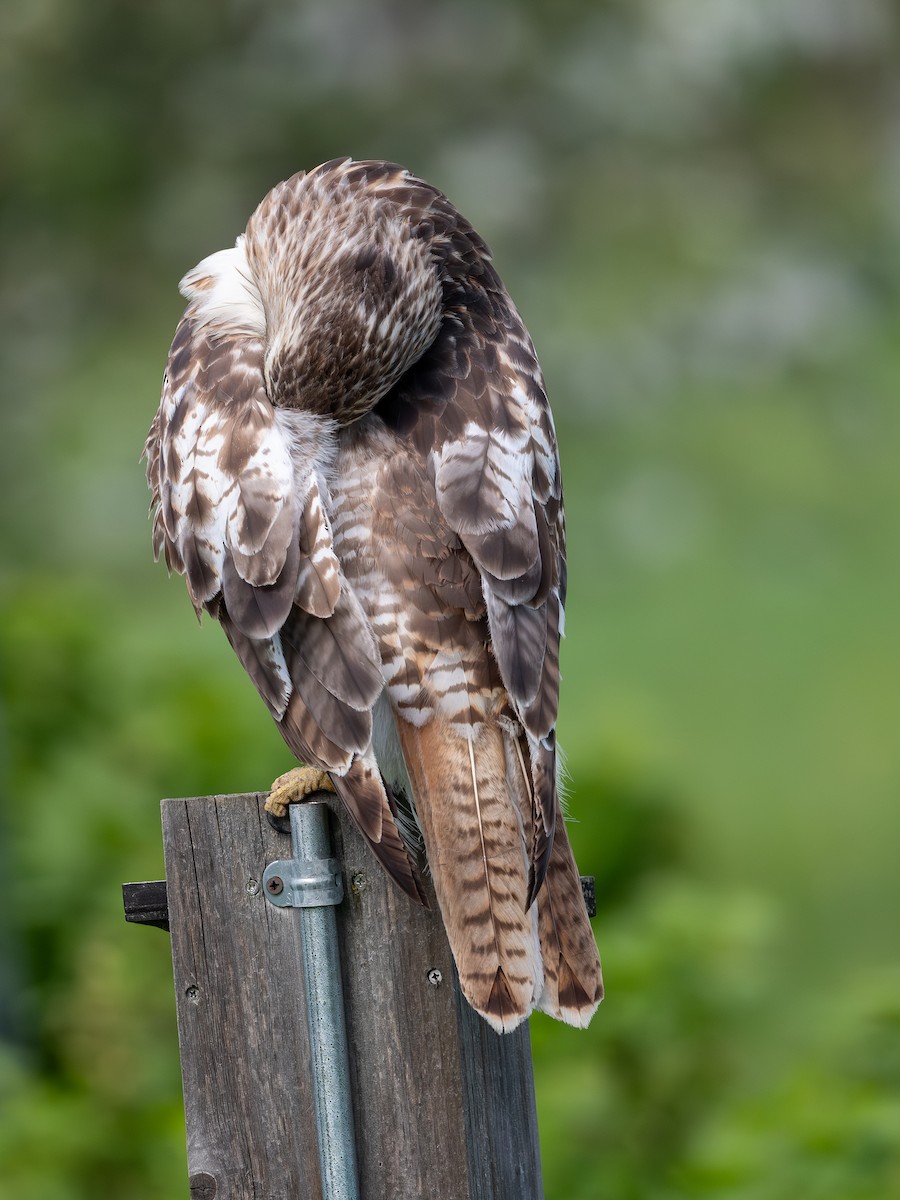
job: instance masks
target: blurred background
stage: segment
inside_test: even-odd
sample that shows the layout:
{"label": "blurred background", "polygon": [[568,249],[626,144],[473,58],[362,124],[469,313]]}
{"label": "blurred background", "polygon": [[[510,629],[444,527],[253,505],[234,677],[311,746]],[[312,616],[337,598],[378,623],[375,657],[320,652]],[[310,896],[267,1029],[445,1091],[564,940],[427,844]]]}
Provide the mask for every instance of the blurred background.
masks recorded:
{"label": "blurred background", "polygon": [[900,735],[897,519],[900,496],[900,29],[892,0],[454,0],[425,6],[406,0],[205,3],[35,0],[0,8],[2,479],[2,806],[0,842],[0,1195],[18,1200],[158,1199],[188,1192],[168,938],[123,924],[120,882],[161,876],[160,797],[258,789],[291,764],[276,730],[216,627],[196,624],[182,583],[152,564],[140,453],[182,301],[175,283],[201,257],[232,242],[263,193],[293,171],[341,154],[397,159],[443,189],[486,238],[535,339],[558,420],[570,529],[570,603],[561,732],[572,780],[572,839],[583,871],[596,874],[608,998],[587,1034],[532,1020],[548,1200],[708,1197],[736,1200],[879,1200],[900,1195],[900,972],[898,968]]}

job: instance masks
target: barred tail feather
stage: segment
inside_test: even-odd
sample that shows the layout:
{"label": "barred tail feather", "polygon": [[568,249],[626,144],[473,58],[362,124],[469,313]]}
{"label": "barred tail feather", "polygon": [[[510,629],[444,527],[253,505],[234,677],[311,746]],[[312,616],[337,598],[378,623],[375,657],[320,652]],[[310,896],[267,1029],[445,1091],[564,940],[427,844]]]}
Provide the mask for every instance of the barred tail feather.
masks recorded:
{"label": "barred tail feather", "polygon": [[[544,984],[534,1007],[556,1019],[580,1028],[587,1027],[604,995],[600,959],[587,912],[577,867],[567,834],[554,779],[552,799],[556,810],[552,846],[546,865],[546,873],[536,901]],[[525,766],[520,739],[513,733],[505,734],[510,774],[517,770],[524,783],[533,785]],[[530,827],[541,820],[540,808],[534,804],[533,798],[521,799],[525,788],[519,788],[520,812],[527,838]]]}
{"label": "barred tail feather", "polygon": [[600,959],[588,916],[579,875],[565,829],[565,823],[560,814],[557,820],[553,846],[546,878],[537,899],[539,936],[544,967],[544,989],[535,1006],[550,1016],[580,1028],[587,1028],[603,997],[603,985]]}
{"label": "barred tail feather", "polygon": [[465,997],[497,1032],[510,1032],[528,1016],[544,986],[535,917],[525,906],[528,882],[527,862],[517,799],[510,796],[503,732],[497,723],[486,724],[475,738],[462,737],[436,719],[418,729],[401,720],[397,728],[410,776],[436,894]]}

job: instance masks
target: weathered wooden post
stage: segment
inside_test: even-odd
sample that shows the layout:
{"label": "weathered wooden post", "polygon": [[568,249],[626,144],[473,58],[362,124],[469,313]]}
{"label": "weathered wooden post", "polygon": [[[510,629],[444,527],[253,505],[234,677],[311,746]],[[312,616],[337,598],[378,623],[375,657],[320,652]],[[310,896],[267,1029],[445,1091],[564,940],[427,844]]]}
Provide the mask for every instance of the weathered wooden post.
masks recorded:
{"label": "weathered wooden post", "polygon": [[[235,795],[162,802],[167,891],[184,1089],[191,1196],[196,1200],[322,1200],[301,957],[291,909],[273,908],[264,895],[265,866],[289,856],[290,841],[270,826],[263,811],[264,795]],[[498,1036],[466,1004],[459,993],[452,958],[438,914],[413,905],[389,882],[334,797],[328,797],[335,853],[344,877],[344,897],[337,914],[361,1200],[542,1200],[542,1186],[528,1024],[510,1035]]]}

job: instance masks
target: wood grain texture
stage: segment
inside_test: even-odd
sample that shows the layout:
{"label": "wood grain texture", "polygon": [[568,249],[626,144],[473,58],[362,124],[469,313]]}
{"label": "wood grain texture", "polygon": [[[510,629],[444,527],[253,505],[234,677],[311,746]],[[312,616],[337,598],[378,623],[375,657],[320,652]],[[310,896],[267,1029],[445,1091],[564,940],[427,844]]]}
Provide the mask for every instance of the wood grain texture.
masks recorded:
{"label": "wood grain texture", "polygon": [[[462,999],[439,916],[411,903],[384,875],[365,843],[332,796],[334,848],[344,870],[345,896],[338,917],[362,1200],[539,1200],[543,1197],[528,1027],[502,1037],[494,1033]],[[262,811],[263,795],[164,801],[163,824],[190,1173],[214,1200],[320,1200],[301,968],[292,912],[273,908],[254,887],[269,860],[290,857],[290,840],[270,827]]]}
{"label": "wood grain texture", "polygon": [[258,797],[221,797],[163,802],[163,833],[186,1122],[189,1173],[192,1182],[205,1175],[214,1180],[214,1192],[207,1181],[199,1194],[219,1200],[256,1200],[301,1196],[320,1200],[313,1108],[302,1099],[309,1074],[309,1056],[297,944],[290,912],[284,920],[264,899],[260,884],[265,863],[283,856],[287,839],[268,826]]}

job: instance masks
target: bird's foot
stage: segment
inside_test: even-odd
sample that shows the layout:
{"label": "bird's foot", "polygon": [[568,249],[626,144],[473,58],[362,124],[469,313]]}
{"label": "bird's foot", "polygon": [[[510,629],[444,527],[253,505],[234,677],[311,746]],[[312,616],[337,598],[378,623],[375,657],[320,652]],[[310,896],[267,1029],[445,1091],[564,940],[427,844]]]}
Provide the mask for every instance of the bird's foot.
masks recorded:
{"label": "bird's foot", "polygon": [[290,804],[302,801],[309,794],[322,790],[334,792],[334,787],[328,774],[314,767],[302,766],[293,769],[280,776],[273,782],[270,794],[265,803],[265,810],[277,818],[284,817]]}

